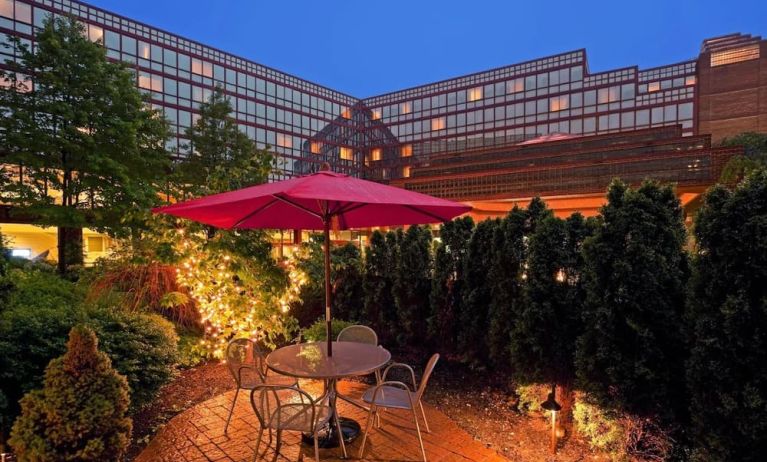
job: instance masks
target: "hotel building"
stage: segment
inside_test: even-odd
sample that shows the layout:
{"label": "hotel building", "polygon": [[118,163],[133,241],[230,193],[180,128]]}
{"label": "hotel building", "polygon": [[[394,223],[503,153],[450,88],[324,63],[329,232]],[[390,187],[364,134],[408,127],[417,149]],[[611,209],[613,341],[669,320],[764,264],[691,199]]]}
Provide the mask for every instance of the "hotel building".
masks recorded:
{"label": "hotel building", "polygon": [[[195,122],[200,103],[206,100],[217,85],[222,87],[231,100],[240,129],[261,146],[270,145],[280,161],[272,180],[313,172],[326,160],[335,170],[475,204],[480,216],[504,213],[511,205],[540,194],[556,205],[557,198],[571,199],[561,213],[579,210],[592,214],[611,176],[625,176],[631,182],[654,176],[681,184],[694,172],[697,194],[715,181],[722,164],[736,151],[714,148],[723,138],[746,131],[767,131],[767,41],[755,36],[736,34],[705,40],[697,58],[645,70],[633,66],[601,72],[591,72],[583,49],[367,98],[354,97],[84,3],[70,0],[0,0],[0,43],[12,35],[33,44],[35,31],[49,15],[74,15],[86,25],[89,38],[104,44],[108,58],[125,63],[136,72],[136,85],[150,95],[151,105],[163,111],[174,132],[167,148],[181,156],[186,155],[185,130]],[[515,183],[523,177],[510,176],[501,182],[495,173],[532,172],[533,166],[547,173],[523,188],[497,186],[505,181]],[[584,164],[598,159],[603,163],[632,161],[630,171]],[[15,59],[13,50],[0,48],[0,63]],[[672,153],[687,152],[685,160],[670,161]],[[476,187],[477,182],[496,182],[494,187]],[[567,168],[568,162],[584,166],[579,171]],[[11,221],[6,210],[0,221]],[[577,181],[590,186],[571,187]]]}

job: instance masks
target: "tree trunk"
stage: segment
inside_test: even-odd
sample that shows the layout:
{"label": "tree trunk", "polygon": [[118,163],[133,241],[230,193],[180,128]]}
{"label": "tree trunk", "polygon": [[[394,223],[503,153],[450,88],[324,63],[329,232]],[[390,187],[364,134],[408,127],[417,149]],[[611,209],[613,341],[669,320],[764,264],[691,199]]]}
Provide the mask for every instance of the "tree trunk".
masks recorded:
{"label": "tree trunk", "polygon": [[84,263],[83,246],[83,233],[82,228],[63,227],[59,227],[57,235],[58,239],[58,270],[60,274],[64,274],[70,265],[81,265]]}

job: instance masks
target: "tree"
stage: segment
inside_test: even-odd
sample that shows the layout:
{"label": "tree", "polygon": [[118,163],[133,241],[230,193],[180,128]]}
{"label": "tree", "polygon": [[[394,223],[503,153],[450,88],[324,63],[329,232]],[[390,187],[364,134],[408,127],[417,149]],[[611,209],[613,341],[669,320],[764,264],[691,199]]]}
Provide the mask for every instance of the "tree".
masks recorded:
{"label": "tree", "polygon": [[21,401],[22,413],[14,424],[9,442],[19,461],[120,461],[125,453],[130,440],[132,425],[130,418],[126,416],[130,402],[127,380],[113,369],[107,354],[99,351],[96,335],[88,327],[76,326],[71,330],[66,352],[62,357],[52,360],[46,369],[44,387],[29,393]]}
{"label": "tree", "polygon": [[764,419],[767,409],[767,305],[767,171],[761,169],[753,172],[733,191],[717,185],[707,193],[696,220],[694,229],[696,240],[687,320],[692,334],[691,351],[687,364],[687,380],[690,397],[690,415],[693,423],[694,459],[701,461],[762,461],[767,444],[767,423]]}
{"label": "tree", "polygon": [[440,226],[440,239],[434,251],[434,263],[430,301],[431,313],[428,320],[428,327],[429,337],[434,344],[440,347],[441,351],[449,351],[455,349],[458,332],[458,316],[461,310],[462,292],[464,285],[464,278],[463,274],[466,256],[468,251],[468,244],[474,229],[474,220],[470,217],[459,217]]}
{"label": "tree", "polygon": [[683,399],[679,394],[683,387],[679,372],[683,366],[681,322],[685,299],[685,286],[688,275],[688,264],[685,249],[686,235],[680,203],[671,187],[645,181],[638,189],[632,189],[618,180],[609,186],[606,205],[600,210],[604,222],[584,245],[584,268],[583,275],[586,297],[583,312],[584,331],[578,340],[576,358],[578,379],[581,386],[602,406],[645,416],[654,414],[669,418]]}
{"label": "tree", "polygon": [[478,223],[469,242],[464,271],[466,285],[463,295],[463,299],[459,315],[460,329],[458,339],[459,349],[463,353],[465,360],[476,366],[487,365],[487,351],[485,338],[488,330],[488,308],[490,303],[492,286],[487,276],[487,262],[492,260],[495,256],[495,250],[493,246],[494,233],[499,224],[499,219],[488,219]]}
{"label": "tree", "polygon": [[361,317],[378,332],[383,339],[388,327],[388,318],[387,314],[394,306],[392,291],[394,271],[394,263],[391,258],[392,249],[388,245],[394,241],[376,229],[371,235],[365,255],[363,274],[363,309],[364,313]]}
{"label": "tree", "polygon": [[585,298],[582,276],[583,264],[581,250],[585,239],[591,234],[594,227],[593,222],[585,220],[582,215],[575,213],[565,220],[550,215],[538,224],[536,231],[530,238],[527,256],[527,284],[525,288],[526,301],[517,312],[511,337],[510,348],[512,369],[517,382],[523,384],[545,383],[569,386],[575,378],[574,357],[576,340],[582,329],[581,310]]}
{"label": "tree", "polygon": [[426,320],[428,316],[429,298],[431,287],[431,230],[426,226],[419,226],[415,225],[409,227],[402,237],[399,246],[399,254],[393,287],[393,292],[399,328],[397,338],[399,345],[404,346],[412,345],[419,338],[425,338],[426,332]]}
{"label": "tree", "polygon": [[503,369],[509,367],[509,343],[511,339],[511,332],[519,312],[524,308],[523,277],[525,271],[525,237],[528,221],[528,212],[515,206],[494,230],[493,243],[495,251],[489,261],[489,267],[487,276],[490,281],[489,325],[486,339],[489,358],[494,367]]}
{"label": "tree", "polygon": [[743,154],[732,157],[725,166],[721,174],[720,180],[723,182],[733,184],[744,178],[751,172],[760,168],[767,166],[767,134],[752,132],[746,132],[729,138],[725,138],[720,145],[726,147],[734,147],[741,146],[745,149]]}
{"label": "tree", "polygon": [[157,111],[148,109],[145,99],[135,86],[134,75],[121,64],[110,62],[103,47],[88,40],[83,25],[74,18],[57,17],[46,21],[36,37],[34,50],[15,36],[9,39],[19,57],[16,63],[10,62],[2,75],[5,85],[0,85],[0,142],[4,163],[13,166],[14,174],[24,178],[6,185],[0,193],[2,201],[15,206],[14,212],[34,216],[38,224],[59,227],[59,271],[64,272],[69,263],[82,263],[82,227],[86,226],[120,236],[143,223],[150,207],[157,203],[157,186],[166,174],[169,157],[163,146],[169,133],[167,124]]}
{"label": "tree", "polygon": [[237,122],[231,115],[233,109],[229,98],[219,85],[213,92],[209,100],[201,104],[199,110],[199,118],[194,125],[187,130],[186,134],[190,141],[187,147],[189,154],[178,161],[176,167],[175,178],[182,197],[196,197],[243,188],[265,182],[274,164],[273,155],[266,149],[258,149],[253,141],[239,129]]}

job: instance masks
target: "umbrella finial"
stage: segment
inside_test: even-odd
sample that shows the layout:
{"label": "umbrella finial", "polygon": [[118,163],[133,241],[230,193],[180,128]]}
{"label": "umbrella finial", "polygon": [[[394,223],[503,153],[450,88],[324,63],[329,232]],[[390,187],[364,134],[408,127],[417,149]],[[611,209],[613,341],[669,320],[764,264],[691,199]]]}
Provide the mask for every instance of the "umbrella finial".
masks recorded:
{"label": "umbrella finial", "polygon": [[320,167],[319,171],[331,171],[331,167],[329,163],[327,162],[323,162]]}

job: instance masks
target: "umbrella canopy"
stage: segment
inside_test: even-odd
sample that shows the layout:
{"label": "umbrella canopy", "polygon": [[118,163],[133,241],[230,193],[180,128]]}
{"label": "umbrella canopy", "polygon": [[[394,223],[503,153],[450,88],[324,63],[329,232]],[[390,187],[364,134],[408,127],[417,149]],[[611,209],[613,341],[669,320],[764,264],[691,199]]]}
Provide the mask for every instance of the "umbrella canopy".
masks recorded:
{"label": "umbrella canopy", "polygon": [[325,170],[314,174],[278,182],[264,184],[209,196],[154,209],[154,213],[162,213],[193,220],[224,229],[305,229],[324,230],[326,312],[328,353],[332,356],[330,300],[330,228],[339,229],[433,223],[447,221],[470,210],[469,206]]}

